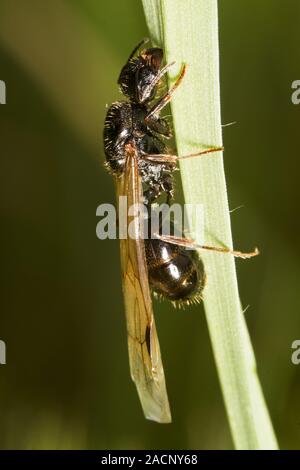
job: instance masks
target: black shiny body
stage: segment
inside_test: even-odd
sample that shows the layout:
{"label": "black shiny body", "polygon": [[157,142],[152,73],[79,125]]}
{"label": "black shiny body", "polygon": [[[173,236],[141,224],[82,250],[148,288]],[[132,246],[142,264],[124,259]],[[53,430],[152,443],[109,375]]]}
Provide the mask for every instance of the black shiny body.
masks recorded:
{"label": "black shiny body", "polygon": [[163,53],[160,48],[150,48],[143,51],[136,58],[134,55],[139,45],[133,52],[121,71],[118,81],[122,93],[127,97],[128,101],[121,101],[113,103],[107,113],[104,128],[104,146],[106,157],[106,165],[109,171],[116,175],[124,172],[125,154],[125,144],[132,141],[137,151],[139,172],[143,183],[148,186],[144,193],[145,203],[150,205],[162,193],[166,193],[170,200],[173,195],[173,179],[171,174],[175,167],[173,163],[155,163],[144,160],[143,155],[167,153],[167,148],[163,139],[171,137],[170,129],[167,121],[157,115],[146,118],[151,108],[151,102],[156,94],[157,86],[153,81],[159,74]]}
{"label": "black shiny body", "polygon": [[173,181],[171,173],[175,169],[174,164],[166,163],[154,163],[143,159],[143,155],[148,154],[157,154],[166,153],[166,146],[162,139],[158,137],[158,130],[163,131],[167,130],[167,123],[162,119],[149,120],[146,125],[145,118],[148,111],[146,103],[116,102],[109,109],[106,118],[104,132],[105,151],[106,155],[108,169],[115,175],[121,174],[124,170],[125,156],[125,145],[129,142],[133,142],[138,154],[138,162],[139,172],[142,179],[142,183],[146,184],[147,188],[144,193],[146,204],[151,204],[162,192],[168,194],[171,198],[173,194]]}
{"label": "black shiny body", "polygon": [[179,304],[186,303],[192,303],[200,300],[201,293],[205,285],[206,278],[203,264],[198,254],[195,250],[188,250],[181,246],[168,243],[159,239],[147,239],[145,243],[146,257],[147,261],[149,282],[150,286],[157,295]]}
{"label": "black shiny body", "polygon": [[[145,159],[145,155],[164,154],[168,153],[165,140],[171,136],[168,122],[156,114],[149,116],[152,107],[151,103],[156,96],[159,74],[163,55],[162,49],[156,48],[145,49],[137,57],[133,57],[139,46],[133,52],[122,70],[118,81],[121,91],[129,100],[113,103],[107,113],[104,130],[104,144],[107,169],[117,177],[125,171],[125,148],[128,143],[132,143],[137,151],[138,168],[143,186],[144,203],[148,206],[150,214],[151,204],[162,194],[166,194],[168,203],[173,196],[173,180],[172,173],[176,166],[173,161],[155,162]],[[189,250],[173,243],[169,243],[158,238],[150,238],[145,241],[145,249],[150,287],[160,296],[180,304],[188,303],[199,300],[204,286],[205,276],[203,264],[196,250]]]}

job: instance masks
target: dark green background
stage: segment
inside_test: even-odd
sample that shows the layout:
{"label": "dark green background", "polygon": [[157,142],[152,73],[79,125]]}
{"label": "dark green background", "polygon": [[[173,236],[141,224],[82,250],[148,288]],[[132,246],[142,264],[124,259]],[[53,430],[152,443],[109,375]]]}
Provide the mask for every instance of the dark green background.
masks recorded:
{"label": "dark green background", "polygon": [[[127,350],[120,281],[118,241],[98,241],[95,234],[97,205],[104,202],[114,203],[113,180],[103,169],[102,128],[106,105],[119,97],[116,81],[120,69],[133,46],[147,33],[140,0],[0,0],[0,79],[6,80],[8,104],[0,106],[1,198],[1,303],[0,336],[7,343],[7,365],[0,366],[0,448],[231,448],[232,444],[202,308],[180,311],[165,303],[155,306],[158,327],[174,421],[172,425],[160,425],[144,420],[134,387],[129,378]],[[300,4],[298,0],[227,1],[219,5],[222,115],[223,124],[237,120],[236,125],[224,129],[225,161],[230,207],[244,206],[231,214],[235,246],[243,250],[259,245],[262,255],[251,262],[237,262],[241,298],[244,306],[250,305],[246,315],[257,358],[259,373],[281,448],[300,448],[300,366],[291,364],[291,342],[300,338],[299,193],[299,131],[300,107],[291,103],[291,82],[300,78],[300,55],[299,40]]]}

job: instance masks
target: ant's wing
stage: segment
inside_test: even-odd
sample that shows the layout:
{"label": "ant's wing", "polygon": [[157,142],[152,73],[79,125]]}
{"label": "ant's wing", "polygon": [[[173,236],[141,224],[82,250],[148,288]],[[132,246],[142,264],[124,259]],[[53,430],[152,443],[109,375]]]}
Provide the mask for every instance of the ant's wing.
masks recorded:
{"label": "ant's wing", "polygon": [[137,207],[142,198],[142,186],[139,178],[135,148],[131,145],[126,154],[126,169],[122,176],[116,179],[118,201],[120,196],[127,196],[127,212],[126,217],[127,225],[131,224],[135,238],[120,239],[122,278],[127,328],[129,357],[131,376],[136,385],[141,404],[146,418],[155,421],[163,423],[171,422],[171,417],[158,338],[153,314],[151,296],[149,286],[144,244],[144,240],[142,236],[142,222],[140,217],[132,217],[128,215],[128,209],[132,206]]}

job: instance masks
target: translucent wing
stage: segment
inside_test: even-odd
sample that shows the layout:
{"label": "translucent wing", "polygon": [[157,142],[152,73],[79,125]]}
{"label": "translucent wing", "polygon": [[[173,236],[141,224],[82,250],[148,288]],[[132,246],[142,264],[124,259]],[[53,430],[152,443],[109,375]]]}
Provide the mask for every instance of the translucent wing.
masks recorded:
{"label": "translucent wing", "polygon": [[[158,338],[153,315],[152,304],[149,287],[144,245],[144,241],[141,236],[142,230],[142,224],[139,217],[128,216],[127,210],[127,222],[133,229],[135,239],[129,237],[120,240],[122,279],[127,327],[129,356],[131,376],[136,385],[141,404],[146,418],[161,423],[171,422],[171,417]],[[137,206],[141,202],[142,188],[138,172],[136,153],[134,145],[130,144],[126,146],[126,169],[122,176],[117,179],[117,196],[127,196],[128,209],[133,205]]]}

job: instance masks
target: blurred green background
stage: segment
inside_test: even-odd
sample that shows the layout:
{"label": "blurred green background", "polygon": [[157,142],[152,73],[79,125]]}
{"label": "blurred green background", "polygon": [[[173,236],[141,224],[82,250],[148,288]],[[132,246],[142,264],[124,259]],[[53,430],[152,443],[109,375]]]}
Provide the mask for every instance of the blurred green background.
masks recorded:
{"label": "blurred green background", "polygon": [[[173,416],[173,425],[160,425],[146,421],[143,417],[134,386],[130,381],[120,279],[118,241],[99,241],[96,237],[96,207],[103,202],[115,202],[113,180],[103,169],[102,128],[107,105],[120,97],[116,83],[119,72],[133,46],[147,33],[140,0],[0,0],[0,77],[7,85],[7,104],[0,106],[1,198],[1,296],[0,338],[7,344],[7,364],[0,366],[0,448],[124,448],[176,448],[229,449],[232,444],[216,373],[203,309],[174,310],[168,303],[157,304],[155,309]],[[300,338],[299,189],[298,142],[300,107],[291,104],[291,82],[300,78],[299,22],[300,4],[297,0],[238,1],[228,0],[219,3],[222,113],[223,124],[237,120],[236,126],[224,127],[225,161],[230,207],[244,206],[231,214],[235,246],[246,250],[257,244],[263,254],[250,262],[237,261],[242,306],[249,306],[246,315],[257,358],[259,373],[281,448],[300,448],[300,366],[291,364],[291,343]]]}

